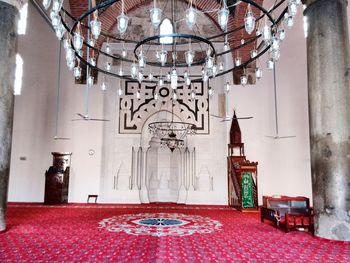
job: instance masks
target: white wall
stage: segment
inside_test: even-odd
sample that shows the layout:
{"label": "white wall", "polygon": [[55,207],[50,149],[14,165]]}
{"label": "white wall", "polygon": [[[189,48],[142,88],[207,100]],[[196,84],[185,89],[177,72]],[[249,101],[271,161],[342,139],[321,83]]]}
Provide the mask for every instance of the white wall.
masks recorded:
{"label": "white wall", "polygon": [[[117,103],[116,90],[119,84],[116,80],[109,80],[113,88],[104,93],[96,85],[90,90],[89,115],[93,117],[102,117],[110,119],[109,123],[97,122],[71,121],[78,112],[84,113],[84,85],[75,85],[72,75],[65,66],[64,51],[62,55],[59,126],[58,136],[71,137],[70,141],[54,141],[57,91],[56,87],[59,43],[54,34],[30,3],[29,8],[27,34],[19,39],[18,49],[24,60],[23,88],[21,96],[16,97],[14,126],[9,193],[9,201],[34,202],[42,202],[44,197],[45,172],[52,163],[51,151],[72,151],[71,172],[69,191],[69,202],[85,202],[88,194],[96,193],[101,194],[110,186],[102,183],[105,177],[113,175],[121,162],[125,162],[128,171],[132,145],[139,145],[139,136],[118,135]],[[258,171],[259,199],[264,195],[278,194],[311,196],[311,186],[308,130],[306,53],[301,10],[299,10],[295,26],[287,32],[287,38],[282,44],[282,54],[277,66],[278,109],[279,115],[279,136],[295,135],[295,138],[275,140],[265,137],[275,133],[272,72],[265,70],[263,78],[254,86],[235,86],[230,93],[230,110],[235,107],[239,116],[253,115],[254,119],[240,122],[247,159],[259,162]],[[208,172],[216,175],[213,195],[193,196],[192,203],[204,203],[227,204],[226,154],[229,123],[222,123],[217,119],[211,118],[211,138],[215,137],[219,138],[217,143],[212,139],[206,143],[206,135],[195,137],[192,142],[202,154],[197,165],[197,173],[203,164],[208,164]],[[210,112],[216,115],[219,106],[215,96]],[[217,80],[214,85],[217,90],[224,85],[224,81]],[[93,156],[87,154],[91,148],[96,152]],[[23,156],[27,160],[19,160]]]}

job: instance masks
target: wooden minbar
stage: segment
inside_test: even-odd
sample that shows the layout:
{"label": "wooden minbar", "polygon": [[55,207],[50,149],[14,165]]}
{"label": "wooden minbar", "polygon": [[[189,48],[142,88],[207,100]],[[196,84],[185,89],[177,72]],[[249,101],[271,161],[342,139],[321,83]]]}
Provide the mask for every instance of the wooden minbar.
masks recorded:
{"label": "wooden minbar", "polygon": [[242,143],[241,132],[235,112],[231,125],[230,134],[230,144],[228,144],[227,170],[228,172],[228,201],[229,205],[236,208],[241,211],[257,211],[258,209],[257,177],[257,162],[251,162],[245,158],[244,143]]}
{"label": "wooden minbar", "polygon": [[72,153],[64,152],[52,152],[53,158],[53,166],[50,166],[49,170],[45,174],[45,191],[44,204],[58,204],[67,203],[68,201],[69,174],[70,158]]}

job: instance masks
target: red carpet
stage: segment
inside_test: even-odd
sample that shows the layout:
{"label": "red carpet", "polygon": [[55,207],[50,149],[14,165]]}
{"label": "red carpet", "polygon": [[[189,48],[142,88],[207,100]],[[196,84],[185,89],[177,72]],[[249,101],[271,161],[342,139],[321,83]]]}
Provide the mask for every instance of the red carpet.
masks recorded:
{"label": "red carpet", "polygon": [[[280,230],[277,230],[268,223],[260,223],[259,213],[240,213],[227,207],[213,206],[149,205],[83,205],[51,206],[15,204],[10,204],[8,211],[8,231],[0,235],[0,262],[350,262],[350,243],[325,240],[313,237],[308,233],[293,231],[287,234]],[[142,219],[141,213],[152,214],[151,219],[156,214],[160,216],[160,220],[150,219]],[[146,225],[154,223],[159,225],[156,227]],[[169,225],[175,225],[173,229]]]}

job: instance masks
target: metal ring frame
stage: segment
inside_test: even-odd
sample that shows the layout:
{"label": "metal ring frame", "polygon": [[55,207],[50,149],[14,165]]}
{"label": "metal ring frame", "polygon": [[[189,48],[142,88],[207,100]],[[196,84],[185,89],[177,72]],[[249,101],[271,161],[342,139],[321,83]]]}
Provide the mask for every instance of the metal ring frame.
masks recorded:
{"label": "metal ring frame", "polygon": [[[234,51],[239,50],[245,46],[257,40],[261,35],[256,35],[250,38],[242,44],[231,48],[228,50],[217,54],[212,43],[212,40],[237,32],[244,29],[244,25],[242,25],[226,32],[205,38],[189,34],[180,34],[158,35],[147,38],[139,42],[127,39],[119,38],[109,33],[101,31],[100,35],[120,42],[136,44],[134,51],[135,58],[137,59],[137,55],[136,52],[137,48],[143,44],[162,37],[168,36],[176,38],[182,37],[195,40],[193,43],[203,42],[209,45],[213,50],[217,58]],[[104,74],[111,76],[128,80],[134,80],[129,76],[121,75],[111,72],[105,70],[96,66],[94,66],[83,57],[79,55],[73,44],[73,35],[78,24],[79,23],[85,28],[90,30],[90,26],[80,22],[97,10],[109,7],[109,6],[121,0],[106,0],[101,2],[94,7],[87,11],[77,18],[72,15],[62,7],[60,14],[62,23],[71,36],[71,44],[76,56],[83,64]],[[276,33],[277,26],[283,18],[289,7],[283,9],[277,19],[273,19],[271,14],[287,0],[281,0],[277,3],[269,10],[267,10],[252,0],[241,0],[241,1],[251,5],[261,11],[263,14],[256,18],[256,23],[266,16],[271,23],[271,33]],[[238,66],[233,66],[233,67],[217,73],[216,77],[224,75],[236,69],[244,69],[250,64],[255,61],[270,49],[270,45],[268,45],[253,58],[251,58],[243,62]],[[87,47],[97,52],[98,53],[110,58],[132,63],[132,60],[114,56],[103,51],[102,49],[92,46],[84,39],[83,44]],[[148,62],[145,64],[152,66],[165,67],[170,68],[173,64],[168,63],[163,66],[160,63]],[[66,15],[74,21],[72,27],[69,27],[67,22],[62,18]],[[203,59],[199,61],[195,61],[192,65],[199,65],[204,63]],[[156,81],[145,80],[142,82],[156,83]],[[184,67],[185,65],[178,63],[176,67]],[[149,45],[161,45],[158,43],[149,43]],[[192,79],[192,81],[200,81],[201,77],[196,79]],[[179,43],[176,45],[183,45],[189,43]],[[166,79],[164,83],[169,83]]]}

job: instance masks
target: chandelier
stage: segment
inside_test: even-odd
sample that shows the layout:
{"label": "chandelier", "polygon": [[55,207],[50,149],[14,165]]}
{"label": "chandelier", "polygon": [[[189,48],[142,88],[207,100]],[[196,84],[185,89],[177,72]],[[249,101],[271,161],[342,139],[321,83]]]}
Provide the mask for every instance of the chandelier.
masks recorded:
{"label": "chandelier", "polygon": [[190,123],[184,122],[178,122],[174,121],[174,114],[173,110],[174,106],[174,101],[172,101],[171,121],[161,121],[153,122],[149,123],[148,127],[150,132],[156,137],[160,138],[160,142],[161,146],[165,146],[169,148],[173,152],[177,148],[183,148],[185,145],[184,139],[185,139],[187,135],[192,135],[196,134],[197,129],[196,125]]}
{"label": "chandelier", "polygon": [[[82,66],[87,69],[87,84],[92,85],[95,81],[91,70],[96,70],[102,75],[115,77],[127,80],[152,83],[160,86],[168,85],[175,94],[178,85],[191,85],[191,81],[200,81],[207,82],[211,79],[235,71],[240,73],[240,83],[244,85],[248,84],[247,68],[254,69],[255,79],[260,79],[264,68],[259,59],[264,53],[268,53],[266,64],[267,69],[273,70],[275,62],[280,58],[280,44],[286,37],[286,28],[293,26],[293,20],[297,12],[297,7],[302,4],[300,0],[276,0],[274,5],[268,11],[260,3],[264,1],[242,0],[231,0],[213,1],[217,5],[214,9],[208,10],[197,8],[201,0],[193,0],[185,1],[175,0],[153,1],[152,7],[149,11],[149,20],[144,23],[150,27],[151,36],[135,40],[128,37],[128,28],[133,19],[128,16],[126,8],[127,0],[100,0],[97,5],[94,0],[88,0],[88,9],[81,14],[75,17],[62,6],[63,0],[43,0],[43,7],[50,12],[51,21],[57,36],[63,42],[66,53],[67,66],[72,71],[75,78],[79,79],[82,75]],[[215,35],[207,36],[199,34],[196,25],[199,14],[205,14],[215,19],[218,26],[222,32]],[[115,15],[116,30],[112,32],[102,30],[103,25],[99,18],[108,9],[118,4],[119,13]],[[116,43],[133,47],[133,57],[128,56],[126,48],[120,48],[117,54],[111,52],[111,43]],[[173,26],[173,32],[161,33],[160,26],[166,17]],[[234,17],[232,13],[238,7],[246,11],[241,21],[233,21]],[[229,67],[225,61],[225,55],[230,55],[233,60],[233,65]],[[176,7],[181,4],[185,5],[186,11],[182,14]],[[111,65],[113,60],[119,61],[119,68],[113,69]],[[214,43],[219,42],[224,44],[220,51]],[[101,57],[105,57],[106,63],[96,63]],[[200,67],[199,73],[194,73],[193,67]],[[230,83],[226,83],[225,90],[229,91]],[[106,83],[103,82],[101,88],[106,89]],[[195,52],[199,46],[202,52]],[[170,17],[166,16],[166,12],[171,13]],[[189,33],[181,32],[185,28]],[[160,2],[165,2],[162,7]],[[180,56],[179,50],[183,51]]]}

